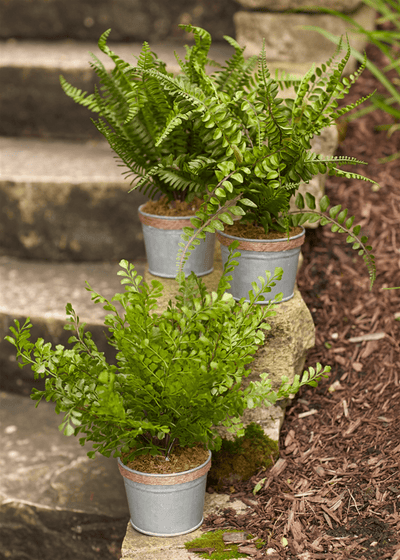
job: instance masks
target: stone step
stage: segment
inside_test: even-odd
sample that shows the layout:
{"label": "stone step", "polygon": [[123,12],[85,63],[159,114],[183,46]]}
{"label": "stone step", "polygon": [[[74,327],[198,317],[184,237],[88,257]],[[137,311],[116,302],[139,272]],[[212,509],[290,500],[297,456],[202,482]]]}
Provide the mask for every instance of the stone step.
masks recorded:
{"label": "stone step", "polygon": [[[86,454],[89,449],[79,445],[78,438],[64,436],[58,429],[62,417],[54,414],[54,404],[42,402],[36,410],[34,401],[24,396],[0,392],[0,464],[2,475],[0,481],[0,557],[9,560],[115,560],[121,557],[142,560],[178,559],[195,560],[197,556],[186,551],[182,544],[201,535],[201,529],[182,537],[164,538],[149,537],[136,532],[129,523],[129,513],[123,480],[119,472],[116,459],[99,455],[94,459],[89,459]],[[232,500],[230,495],[206,493],[204,515],[218,513],[229,506],[239,513],[245,513],[250,507],[238,499]]]}
{"label": "stone step", "polygon": [[[84,107],[78,105],[64,93],[59,82],[60,73],[73,85],[85,91],[92,92],[97,81],[96,76],[89,64],[91,51],[101,60],[107,69],[113,69],[114,63],[98,49],[97,42],[58,41],[6,41],[0,45],[0,81],[2,89],[0,136],[33,136],[82,140],[103,138],[91,121],[89,117],[97,117]],[[178,73],[179,67],[174,55],[174,49],[182,59],[185,55],[185,48],[180,44],[151,43],[151,47],[166,64],[169,71]],[[142,43],[110,43],[110,47],[122,58],[135,64],[135,56],[139,55]],[[227,43],[213,44],[209,55],[222,64],[234,51]]]}
{"label": "stone step", "polygon": [[[109,299],[117,292],[124,291],[116,272],[121,268],[115,263],[51,263],[43,261],[23,260],[0,256],[0,390],[29,395],[33,386],[40,388],[44,384],[43,380],[34,381],[33,374],[28,367],[20,369],[16,362],[14,347],[3,338],[9,333],[9,327],[14,325],[14,319],[18,319],[22,325],[28,316],[33,322],[32,337],[33,341],[41,337],[55,345],[60,344],[66,345],[71,333],[62,329],[66,322],[65,304],[71,303],[82,321],[87,323],[87,329],[91,331],[100,349],[111,359],[114,355],[103,334],[106,330],[103,323],[105,313],[101,305],[96,305],[91,302],[90,293],[85,290],[85,280],[89,282],[92,288]],[[134,261],[139,274],[144,274],[144,261]]]}
{"label": "stone step", "polygon": [[[15,394],[0,393],[0,418],[2,429],[0,464],[3,476],[0,482],[0,533],[3,543],[0,554],[12,560],[27,558],[31,560],[93,560],[100,557],[104,560],[118,559],[121,542],[123,557],[134,560],[160,560],[164,558],[195,559],[183,547],[183,543],[200,535],[201,529],[187,536],[168,539],[146,537],[133,530],[128,521],[124,488],[114,460],[100,457],[92,461],[87,458],[85,449],[79,446],[77,439],[64,437],[57,429],[62,420],[54,414],[54,404],[43,402],[35,411],[33,402],[27,397],[33,386],[43,387],[43,381],[34,382],[32,372],[17,367],[13,346],[3,339],[16,317],[22,324],[28,315],[33,320],[32,339],[40,337],[55,344],[65,344],[71,333],[62,329],[65,322],[64,303],[71,302],[82,322],[86,322],[100,350],[113,360],[104,335],[103,308],[91,302],[89,293],[83,289],[86,279],[96,291],[109,298],[122,289],[117,273],[118,265],[110,263],[51,263],[0,257],[0,390],[11,391]],[[307,350],[314,345],[314,327],[310,313],[296,288],[293,299],[279,305],[276,317],[270,320],[272,327],[265,347],[261,348],[254,364],[253,373],[256,377],[262,371],[268,372],[274,384],[283,375],[291,376],[302,371]],[[257,421],[272,440],[278,441],[286,403],[252,411],[243,417],[245,423]],[[228,495],[206,494],[205,514],[217,513],[228,506],[244,512],[250,507],[239,500],[231,501]],[[205,278],[208,289],[214,289],[222,267],[220,259],[216,258],[214,272]],[[160,308],[177,293],[173,280],[163,280],[166,295],[160,302]],[[134,263],[138,272],[150,281],[151,277],[143,261]]]}
{"label": "stone step", "polygon": [[17,257],[61,261],[118,261],[122,258],[133,259],[144,255],[142,231],[137,215],[138,206],[147,199],[138,192],[128,193],[131,181],[125,180],[109,146],[105,141],[72,142],[39,139],[9,138],[2,137],[0,143],[0,254]]}
{"label": "stone step", "polygon": [[24,0],[0,0],[0,38],[15,38],[56,40],[67,38],[87,41],[96,40],[105,29],[112,28],[112,40],[117,41],[145,41],[157,42],[174,39],[184,42],[186,40],[184,32],[178,28],[178,23],[188,23],[208,29],[216,39],[221,40],[224,34],[234,36],[233,15],[239,8],[238,4],[229,0],[219,0],[211,3],[203,0],[176,0],[169,2],[162,0],[153,0],[149,2],[145,0],[95,0],[69,0],[67,4],[64,0],[32,0],[28,2]]}
{"label": "stone step", "polygon": [[92,460],[85,455],[89,449],[80,446],[77,438],[67,438],[57,429],[63,418],[54,413],[54,404],[43,402],[35,411],[35,403],[30,399],[20,395],[0,393],[1,446],[0,461],[2,475],[0,481],[0,557],[12,560],[96,560],[114,560],[120,557],[119,551],[126,532],[129,516],[123,480],[119,473],[115,459],[100,456]]}

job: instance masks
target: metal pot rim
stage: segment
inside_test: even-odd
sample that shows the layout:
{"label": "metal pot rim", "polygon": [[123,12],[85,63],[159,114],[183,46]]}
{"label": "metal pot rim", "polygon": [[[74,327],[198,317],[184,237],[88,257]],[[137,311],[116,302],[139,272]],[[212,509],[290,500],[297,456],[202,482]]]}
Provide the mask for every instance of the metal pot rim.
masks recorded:
{"label": "metal pot rim", "polygon": [[[271,239],[256,239],[248,238],[233,236],[228,234],[224,231],[217,231],[217,237],[220,235],[234,240],[258,243],[276,243],[281,242],[287,240],[286,236],[283,238]],[[293,236],[289,236],[289,240],[294,240],[299,238],[305,234],[305,228],[302,226],[298,226],[302,228],[302,232]]]}
{"label": "metal pot rim", "polygon": [[123,464],[118,456],[118,464],[119,470],[122,476],[136,482],[152,485],[170,485],[181,484],[199,478],[208,472],[211,467],[211,451],[209,451],[208,459],[200,465],[188,470],[175,473],[163,474],[141,472],[132,469]]}

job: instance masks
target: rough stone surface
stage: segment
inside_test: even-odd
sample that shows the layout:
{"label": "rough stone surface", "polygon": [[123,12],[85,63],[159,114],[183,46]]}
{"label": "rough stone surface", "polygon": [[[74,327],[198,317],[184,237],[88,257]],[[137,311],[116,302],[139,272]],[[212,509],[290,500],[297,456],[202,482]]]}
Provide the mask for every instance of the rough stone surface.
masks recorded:
{"label": "rough stone surface", "polygon": [[[202,532],[201,528],[191,533],[177,537],[160,538],[147,536],[135,531],[129,522],[124,541],[122,545],[122,559],[131,560],[163,560],[167,559],[180,560],[196,559],[199,555],[187,552],[183,544],[201,536]],[[210,494],[206,493],[205,500],[204,515],[206,516],[212,513],[217,513],[228,507],[235,509],[239,513],[244,513],[250,508],[238,499],[232,500],[228,495],[218,494]]]}
{"label": "rough stone surface", "polygon": [[122,169],[117,164],[107,143],[103,142],[71,143],[71,142],[2,138],[0,144],[1,169],[0,174],[0,254],[19,257],[63,261],[99,261],[131,259],[144,255],[144,248],[142,230],[137,214],[138,206],[147,200],[138,192],[128,193],[131,184],[123,178]]}
{"label": "rough stone surface", "polygon": [[43,38],[55,40],[70,38],[82,40],[97,40],[101,33],[112,27],[112,38],[116,41],[164,41],[174,39],[182,42],[186,40],[184,32],[178,28],[178,24],[187,23],[206,28],[217,38],[221,39],[226,34],[233,36],[234,32],[232,17],[238,6],[230,0],[219,0],[213,3],[206,0],[175,0],[169,3],[162,0],[82,0],[28,0],[0,0],[0,19],[2,23],[0,30],[0,38]]}
{"label": "rough stone surface", "polygon": [[[100,304],[95,305],[90,298],[90,293],[85,290],[85,279],[95,290],[110,299],[116,292],[124,291],[116,272],[121,268],[115,263],[52,263],[40,261],[20,260],[7,257],[0,257],[0,377],[1,389],[29,396],[32,387],[43,388],[44,380],[34,381],[33,374],[28,367],[21,369],[17,366],[14,349],[10,343],[4,340],[15,318],[23,324],[26,318],[30,317],[32,321],[32,339],[42,338],[50,343],[66,345],[71,333],[62,329],[66,322],[65,305],[70,302],[79,316],[81,322],[86,322],[100,350],[104,352],[111,361],[114,356],[114,350],[107,343],[105,335],[106,329],[103,325],[105,312]],[[139,274],[143,274],[144,262],[134,261]]]}
{"label": "rough stone surface", "polygon": [[354,12],[362,3],[362,0],[278,0],[234,0],[245,9],[256,10],[263,10],[277,12],[294,9],[302,10],[306,12],[317,12],[319,8],[326,8],[346,13]]}
{"label": "rough stone surface", "polygon": [[[350,33],[350,25],[343,20],[334,16],[325,14],[293,14],[252,12],[240,11],[235,14],[236,38],[239,44],[246,45],[246,55],[250,56],[259,53],[264,37],[266,42],[266,59],[277,62],[284,68],[295,73],[297,64],[308,64],[308,70],[312,63],[323,63],[331,57],[335,49],[334,44],[317,32],[302,29],[302,26],[320,26],[335,35],[343,35],[349,33],[350,44],[355,48],[362,51],[366,43],[364,36],[359,34]],[[374,28],[375,12],[372,8],[364,5],[353,14],[353,18],[366,29],[370,30]],[[355,60],[351,59],[345,68],[349,74],[355,67]]]}
{"label": "rough stone surface", "polygon": [[54,404],[43,402],[35,411],[35,403],[26,397],[0,393],[1,446],[0,463],[2,475],[0,481],[0,557],[15,560],[25,559],[34,560],[93,560],[100,557],[105,560],[116,559],[124,536],[129,514],[123,481],[119,473],[116,460],[101,456],[91,461],[85,453],[89,450],[80,446],[77,438],[67,438],[57,430],[62,418],[54,413]]}
{"label": "rough stone surface", "polygon": [[[114,66],[110,59],[99,50],[96,43],[69,41],[56,42],[36,41],[9,41],[0,46],[0,83],[2,84],[0,134],[4,136],[33,136],[84,140],[92,138],[97,140],[103,138],[89,118],[97,116],[84,107],[78,105],[64,93],[58,80],[61,73],[68,82],[84,91],[93,92],[98,79],[89,64],[91,58],[89,52],[94,53],[110,71]],[[180,69],[174,55],[174,49],[182,59],[185,55],[184,46],[177,44],[162,44],[151,42],[150,46],[167,65],[168,70],[176,73]],[[141,43],[110,43],[110,47],[123,59],[134,64],[141,49]],[[222,63],[232,55],[234,49],[226,42],[213,44],[210,51],[210,57]]]}
{"label": "rough stone surface", "polygon": [[264,372],[268,373],[274,388],[279,387],[282,376],[287,376],[291,382],[296,374],[302,374],[307,351],[315,345],[315,330],[311,314],[304,302],[296,286],[294,297],[290,300],[279,304],[276,316],[269,319],[271,330],[266,332],[266,341],[264,346],[259,348],[251,368],[252,372],[246,380],[256,379],[259,374]]}

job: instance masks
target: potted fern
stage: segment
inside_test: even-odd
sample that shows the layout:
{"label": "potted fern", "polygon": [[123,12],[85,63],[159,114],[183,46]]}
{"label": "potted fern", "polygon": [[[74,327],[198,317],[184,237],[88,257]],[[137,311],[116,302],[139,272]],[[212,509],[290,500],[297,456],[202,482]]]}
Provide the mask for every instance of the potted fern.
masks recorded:
{"label": "potted fern", "polygon": [[[300,247],[304,239],[303,225],[306,221],[330,224],[334,231],[347,232],[347,242],[365,258],[372,284],[375,277],[374,259],[369,246],[358,225],[353,227],[354,217],[347,217],[348,211],[338,206],[329,209],[329,198],[323,197],[317,210],[313,195],[296,196],[297,211],[290,212],[290,201],[295,198],[301,183],[320,173],[370,180],[360,175],[341,170],[338,166],[363,163],[351,157],[325,157],[312,153],[310,140],[324,128],[335,124],[336,119],[366,100],[369,96],[338,110],[338,100],[344,97],[364,69],[365,63],[349,78],[341,77],[350,55],[350,45],[341,59],[342,43],[337,49],[333,57],[320,67],[312,68],[301,80],[284,75],[272,79],[266,64],[264,46],[259,56],[245,59],[243,50],[233,38],[224,37],[235,51],[222,67],[208,58],[212,38],[206,30],[190,25],[180,25],[187,32],[194,33],[195,45],[188,47],[184,61],[177,57],[181,70],[179,75],[173,77],[145,42],[135,67],[122,60],[106,45],[109,30],[99,40],[99,48],[115,62],[115,69],[109,74],[95,57],[92,65],[104,88],[90,95],[74,88],[61,77],[63,90],[76,101],[101,115],[95,124],[136,181],[134,187],[152,196],[163,195],[169,206],[185,201],[191,204],[196,196],[201,205],[194,218],[185,217],[184,226],[175,231],[173,255],[178,254],[178,269],[187,272],[191,269],[190,259],[201,254],[202,242],[217,231],[222,245],[223,260],[227,260],[227,245],[238,236],[242,254],[239,265],[234,273],[231,290],[237,300],[247,295],[252,280],[277,266],[284,266],[283,301],[292,297]],[[173,256],[161,247],[168,229],[176,228],[176,218],[165,219],[162,231],[155,232],[156,217],[143,212],[143,207],[140,212],[145,234],[155,235],[146,245],[150,271],[162,276],[176,276],[176,266]],[[212,269],[212,248],[206,250],[207,264],[201,271],[195,268],[196,274],[205,274]],[[168,266],[168,274],[155,270],[164,254],[168,255],[163,266]],[[239,227],[234,218],[241,218]],[[209,66],[217,68],[209,73]]]}
{"label": "potted fern", "polygon": [[[191,220],[192,227],[184,229],[183,244],[178,256],[178,269],[182,268],[195,245],[208,233],[216,232],[221,243],[223,262],[227,260],[229,243],[237,239],[242,254],[232,282],[231,291],[238,300],[247,295],[252,280],[279,265],[284,268],[283,301],[292,298],[300,248],[304,238],[303,224],[308,221],[331,225],[332,231],[347,233],[347,241],[365,260],[372,285],[375,278],[374,258],[366,236],[362,235],[358,225],[353,226],[355,218],[348,216],[348,210],[338,205],[331,208],[329,198],[324,195],[317,209],[315,198],[310,194],[301,195],[298,191],[301,183],[308,183],[318,172],[375,182],[361,175],[342,170],[339,166],[365,163],[351,157],[325,157],[312,152],[310,141],[326,127],[335,125],[336,119],[365,101],[369,96],[361,98],[355,103],[339,109],[338,101],[346,95],[365,67],[365,59],[358,71],[348,78],[342,76],[351,51],[349,44],[343,57],[341,42],[331,59],[317,68],[312,68],[301,80],[286,75],[271,77],[267,67],[264,45],[258,57],[244,58],[244,49],[231,38],[225,37],[236,51],[225,66],[207,75],[206,68],[211,37],[205,30],[188,25],[183,28],[194,33],[197,51],[190,51],[189,61],[180,63],[183,70],[191,69],[190,80],[166,75],[153,68],[143,72],[155,79],[164,91],[175,98],[176,106],[159,138],[160,145],[168,141],[171,131],[189,118],[193,120],[195,129],[201,132],[204,152],[200,168],[215,173],[207,182],[207,193],[202,206]],[[290,203],[295,198],[296,210],[290,210]]]}
{"label": "potted fern", "polygon": [[131,264],[121,260],[121,281],[126,291],[117,294],[109,301],[87,286],[95,303],[102,303],[107,313],[104,322],[110,334],[108,342],[116,351],[116,363],[109,363],[70,305],[66,306],[68,322],[65,328],[77,332],[69,339],[70,349],[58,344],[55,348],[41,339],[30,342],[30,319],[23,326],[16,321],[7,340],[14,345],[21,366],[29,365],[37,378],[46,378],[44,390],[32,389],[31,398],[39,404],[42,399],[56,403],[55,411],[64,415],[60,429],[67,435],[80,436],[80,443],[93,445],[87,456],[92,457],[97,453],[118,458],[120,472],[124,478],[133,527],[146,534],[167,536],[191,532],[202,523],[206,477],[210,464],[210,450],[217,449],[222,444],[216,428],[223,424],[231,432],[243,435],[241,416],[246,408],[270,404],[297,392],[303,384],[315,385],[330,369],[319,364],[290,383],[284,377],[279,390],[273,391],[267,373],[245,387],[241,384],[247,375],[255,352],[264,340],[264,331],[270,328],[267,321],[274,313],[274,305],[258,306],[282,276],[280,268],[264,277],[261,288],[251,292],[250,303],[237,303],[227,291],[231,273],[236,266],[233,246],[216,292],[208,293],[201,279],[192,274],[186,279],[180,274],[178,295],[161,314],[156,308],[164,286],[155,278],[148,284],[142,281]]}
{"label": "potted fern", "polygon": [[[172,78],[166,67],[145,41],[135,65],[123,60],[107,46],[107,38],[112,30],[108,29],[98,40],[99,49],[111,59],[116,67],[110,72],[93,53],[91,65],[99,79],[101,87],[90,94],[72,86],[61,74],[60,83],[65,93],[77,103],[86,107],[99,118],[91,119],[126,169],[124,174],[132,180],[133,187],[150,197],[150,201],[139,208],[139,218],[142,224],[149,270],[152,274],[163,277],[176,277],[176,257],[183,228],[191,225],[190,218],[200,206],[213,171],[204,164],[204,142],[189,113],[181,117],[175,97],[169,94],[150,73],[152,69],[160,75]],[[185,266],[185,274],[194,271],[199,277],[212,271],[215,239],[215,234],[208,234]],[[194,68],[204,55],[204,48],[196,45],[188,49],[189,61],[184,75],[180,79],[183,86],[195,72]],[[169,132],[168,139],[159,140],[167,127]]]}

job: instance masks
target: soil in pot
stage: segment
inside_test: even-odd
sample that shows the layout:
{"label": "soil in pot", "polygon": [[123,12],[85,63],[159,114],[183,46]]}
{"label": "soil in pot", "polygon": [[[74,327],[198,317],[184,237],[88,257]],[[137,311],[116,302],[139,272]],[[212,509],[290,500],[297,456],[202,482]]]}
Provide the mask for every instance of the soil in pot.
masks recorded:
{"label": "soil in pot", "polygon": [[195,468],[202,464],[208,459],[209,453],[201,444],[199,444],[191,448],[176,446],[170,454],[169,461],[166,461],[164,456],[141,455],[131,461],[127,461],[128,453],[121,455],[121,461],[129,468],[141,472],[155,474],[170,474],[182,472]]}
{"label": "soil in pot", "polygon": [[[266,234],[263,227],[250,223],[235,222],[233,225],[225,225],[224,232],[229,235],[242,238],[266,240],[267,239],[284,239],[288,237],[286,232],[280,232],[273,230],[271,230]],[[292,237],[301,233],[303,229],[300,227],[292,227],[289,231],[290,236]]]}
{"label": "soil in pot", "polygon": [[200,207],[203,202],[202,200],[196,197],[190,202],[176,200],[168,201],[167,197],[163,197],[158,200],[150,200],[142,206],[142,210],[149,214],[160,216],[174,216],[178,217],[187,216],[194,216],[196,212]]}

